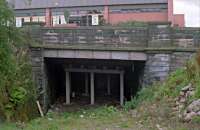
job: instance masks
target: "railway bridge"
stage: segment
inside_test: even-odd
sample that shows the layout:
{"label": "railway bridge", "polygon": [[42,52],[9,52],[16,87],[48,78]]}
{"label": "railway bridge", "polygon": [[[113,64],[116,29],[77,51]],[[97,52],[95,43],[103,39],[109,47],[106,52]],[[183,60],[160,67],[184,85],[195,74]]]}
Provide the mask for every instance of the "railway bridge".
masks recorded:
{"label": "railway bridge", "polygon": [[188,28],[172,28],[166,25],[153,25],[155,26],[127,28],[123,27],[89,27],[67,28],[42,28],[32,29],[31,35],[34,41],[30,46],[30,50],[34,79],[38,87],[38,93],[42,104],[45,110],[60,97],[65,97],[60,99],[67,104],[71,104],[75,102],[89,104],[101,103],[104,101],[109,101],[118,103],[122,105],[126,101],[131,99],[141,86],[148,86],[157,81],[162,81],[167,77],[169,73],[173,71],[179,67],[183,66],[185,62],[189,60],[198,49],[200,45],[200,29]]}

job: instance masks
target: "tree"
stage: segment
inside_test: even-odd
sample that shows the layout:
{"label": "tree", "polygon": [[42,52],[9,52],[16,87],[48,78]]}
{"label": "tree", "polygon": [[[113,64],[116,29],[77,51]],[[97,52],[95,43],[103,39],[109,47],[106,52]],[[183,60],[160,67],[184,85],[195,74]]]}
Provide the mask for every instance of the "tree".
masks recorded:
{"label": "tree", "polygon": [[25,49],[25,44],[20,44],[25,42],[23,41],[26,41],[22,39],[22,33],[15,26],[14,20],[14,16],[12,11],[5,0],[0,0],[0,116],[1,114],[0,119],[3,115],[3,118],[9,121],[12,120],[28,120],[30,114],[31,114],[30,110],[32,110],[33,106],[34,105],[30,105],[35,98],[34,88],[33,86],[31,74],[31,67],[28,60],[27,49],[26,47]]}

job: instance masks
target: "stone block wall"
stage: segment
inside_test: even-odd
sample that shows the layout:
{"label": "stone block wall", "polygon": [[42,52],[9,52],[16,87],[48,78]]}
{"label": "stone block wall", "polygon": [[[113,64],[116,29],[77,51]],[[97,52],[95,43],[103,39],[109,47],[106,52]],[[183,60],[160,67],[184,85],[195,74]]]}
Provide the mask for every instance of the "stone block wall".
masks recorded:
{"label": "stone block wall", "polygon": [[[131,28],[121,27],[88,27],[68,28],[64,29],[60,28],[44,28],[40,29],[41,33],[40,37],[43,42],[40,43],[43,45],[59,45],[78,46],[76,47],[85,46],[103,47],[108,46],[114,48],[124,47],[125,48],[129,47],[152,48],[191,48],[200,47],[199,42],[200,44],[200,29],[196,28],[172,28],[167,25],[151,25],[147,27],[135,27]],[[40,39],[34,35],[36,40]]]}
{"label": "stone block wall", "polygon": [[146,86],[151,85],[153,82],[158,81],[162,81],[168,76],[170,69],[171,55],[167,53],[149,53],[148,56],[145,66],[143,82],[143,85]]}
{"label": "stone block wall", "polygon": [[191,29],[186,28],[182,29],[173,29],[172,36],[172,38],[174,46],[178,47],[187,48],[200,47],[199,42],[200,44],[200,29]]}
{"label": "stone block wall", "polygon": [[189,61],[192,57],[193,58],[195,54],[195,52],[173,52],[171,55],[170,71],[172,72],[179,68],[184,66],[188,60]]}
{"label": "stone block wall", "polygon": [[106,46],[104,45],[111,46],[122,46],[126,47],[130,46],[139,47],[146,47],[146,46],[148,39],[146,28],[136,28],[132,29],[126,28],[110,28],[101,27],[97,28],[89,28],[69,29],[53,29],[51,28],[43,29],[43,34],[42,38],[44,42],[48,45],[51,44],[70,45],[75,45],[80,44],[84,46],[85,45],[90,45],[97,46],[95,45]]}
{"label": "stone block wall", "polygon": [[168,75],[172,72],[176,70],[178,68],[180,68],[184,66],[186,62],[190,60],[195,54],[195,52],[166,52],[164,53],[149,53],[148,56],[145,66],[143,81],[143,85],[146,86],[150,85],[157,81],[161,81],[165,80]]}
{"label": "stone block wall", "polygon": [[43,54],[43,49],[41,48],[30,48],[31,53],[30,51],[30,53],[32,66],[33,75],[33,79],[35,82],[37,89],[36,87],[37,93],[37,100],[39,100],[41,104],[44,109],[44,111],[48,110],[47,109],[48,102],[47,104],[48,99],[46,85],[46,79],[45,66]]}
{"label": "stone block wall", "polygon": [[163,26],[165,25],[159,25],[161,26],[149,27],[148,31],[149,35],[148,47],[155,48],[160,48],[171,47],[172,45],[172,29],[169,27]]}

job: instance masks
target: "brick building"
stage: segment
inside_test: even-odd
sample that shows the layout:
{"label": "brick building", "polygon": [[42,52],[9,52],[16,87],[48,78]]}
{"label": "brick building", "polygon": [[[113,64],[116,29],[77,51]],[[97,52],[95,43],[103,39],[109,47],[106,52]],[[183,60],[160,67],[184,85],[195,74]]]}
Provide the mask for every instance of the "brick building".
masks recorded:
{"label": "brick building", "polygon": [[53,26],[58,24],[62,24],[67,23],[64,16],[64,12],[68,12],[70,15],[68,23],[75,23],[78,25],[85,26],[94,25],[98,25],[103,22],[105,23],[114,24],[130,21],[155,22],[170,22],[174,25],[181,27],[185,27],[185,18],[184,14],[178,13],[180,14],[174,14],[174,4],[176,0],[9,0],[13,5],[15,10],[16,18],[16,25],[21,26],[23,22],[31,22],[29,21],[38,22],[45,22],[47,26]]}

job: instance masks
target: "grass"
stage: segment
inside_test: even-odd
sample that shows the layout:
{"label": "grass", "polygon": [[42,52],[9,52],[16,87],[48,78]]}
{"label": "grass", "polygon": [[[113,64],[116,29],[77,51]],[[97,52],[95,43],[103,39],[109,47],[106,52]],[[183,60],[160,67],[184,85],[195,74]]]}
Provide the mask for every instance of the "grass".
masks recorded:
{"label": "grass", "polygon": [[132,123],[131,123],[133,119],[128,115],[128,113],[121,111],[116,108],[112,106],[106,107],[108,106],[104,106],[104,107],[93,108],[86,110],[81,110],[77,112],[67,113],[68,112],[60,113],[48,113],[46,117],[42,118],[37,118],[26,124],[21,124],[17,123],[18,125],[12,123],[8,123],[1,125],[0,130],[20,130],[20,128],[23,128],[23,130],[74,130],[72,129],[79,130],[93,130],[94,128],[98,130],[106,129],[107,128],[111,129],[112,128],[125,128],[132,127]]}
{"label": "grass", "polygon": [[137,94],[131,101],[125,103],[124,108],[126,110],[133,109],[135,108],[144,101],[146,102],[150,102],[151,103],[156,101],[157,100],[165,100],[170,97],[173,98],[177,97],[179,94],[181,89],[187,85],[189,84],[189,80],[187,80],[187,75],[184,69],[185,68],[181,68],[179,69],[178,69],[170,75],[166,81],[161,83],[155,83],[153,86],[147,87],[142,88]]}
{"label": "grass", "polygon": [[[57,113],[55,112],[49,113],[43,118],[38,118],[26,123],[8,123],[0,124],[0,130],[157,130],[158,124],[162,128],[169,130],[183,130],[187,129],[187,130],[191,128],[195,130],[198,130],[200,124],[196,123],[199,119],[195,119],[193,124],[187,124],[180,122],[176,116],[171,115],[171,109],[168,102],[163,101],[161,102],[159,101],[152,104],[148,102],[144,102],[135,109],[130,111],[125,111],[121,109],[118,109],[112,106],[105,106],[94,108],[90,108],[86,110],[82,110],[75,112],[70,113],[66,112],[62,113]],[[133,111],[136,111],[137,115],[135,116],[133,115]]]}

